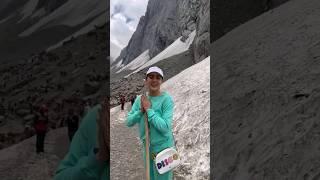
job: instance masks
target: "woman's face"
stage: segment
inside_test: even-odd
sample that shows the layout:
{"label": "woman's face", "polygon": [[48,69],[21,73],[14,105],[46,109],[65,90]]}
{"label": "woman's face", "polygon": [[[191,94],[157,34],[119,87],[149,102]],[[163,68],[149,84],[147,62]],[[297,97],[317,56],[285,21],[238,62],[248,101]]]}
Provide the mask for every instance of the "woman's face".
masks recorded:
{"label": "woman's face", "polygon": [[154,72],[149,74],[148,73],[146,80],[146,85],[148,88],[150,92],[156,92],[160,91],[160,87],[162,83],[162,78],[160,74]]}

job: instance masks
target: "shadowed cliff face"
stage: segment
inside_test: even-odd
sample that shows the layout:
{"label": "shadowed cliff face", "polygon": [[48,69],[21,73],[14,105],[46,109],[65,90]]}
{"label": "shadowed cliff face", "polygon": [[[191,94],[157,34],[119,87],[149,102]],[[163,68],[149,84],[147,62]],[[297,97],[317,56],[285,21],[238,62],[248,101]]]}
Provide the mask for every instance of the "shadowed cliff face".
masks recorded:
{"label": "shadowed cliff face", "polygon": [[37,9],[44,8],[46,11],[51,12],[62,5],[69,0],[39,0],[37,5]]}
{"label": "shadowed cliff face", "polygon": [[178,35],[178,27],[176,24],[177,14],[176,10],[177,6],[176,0],[163,0],[165,1],[150,0],[148,4],[145,16],[141,17],[138,25],[136,30],[132,36],[129,42],[127,47],[123,50],[117,60],[123,59],[123,64],[128,64],[132,60],[141,54],[145,49],[149,49],[150,55],[154,56],[175,40]]}
{"label": "shadowed cliff face", "polygon": [[254,0],[240,0],[236,1],[230,0],[214,0],[211,4],[211,12],[210,10],[211,18],[211,42],[217,40],[225,34],[230,31],[234,28],[257,16],[282,4],[290,0],[262,0],[258,1]]}

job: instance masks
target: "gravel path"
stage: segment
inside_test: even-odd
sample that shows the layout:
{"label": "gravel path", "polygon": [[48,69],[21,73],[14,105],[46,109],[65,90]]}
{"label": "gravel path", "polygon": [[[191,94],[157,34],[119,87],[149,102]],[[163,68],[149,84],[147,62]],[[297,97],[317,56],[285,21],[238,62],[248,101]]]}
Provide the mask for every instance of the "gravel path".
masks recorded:
{"label": "gravel path", "polygon": [[137,126],[131,127],[133,128],[128,128],[124,123],[127,114],[131,107],[131,104],[127,103],[125,107],[125,110],[121,111],[119,105],[111,110],[111,131],[110,135],[111,139],[111,163],[110,176],[112,180],[140,180],[144,179],[144,171],[142,155],[141,145],[139,138]]}
{"label": "gravel path", "polygon": [[34,136],[28,139],[10,147],[6,149],[0,150],[0,174],[1,180],[50,180],[53,176],[56,169],[60,161],[64,156],[68,149],[69,143],[67,137],[67,132],[66,128],[61,128],[49,132],[46,137],[45,142],[45,153],[37,154],[36,155],[35,148],[36,137]]}

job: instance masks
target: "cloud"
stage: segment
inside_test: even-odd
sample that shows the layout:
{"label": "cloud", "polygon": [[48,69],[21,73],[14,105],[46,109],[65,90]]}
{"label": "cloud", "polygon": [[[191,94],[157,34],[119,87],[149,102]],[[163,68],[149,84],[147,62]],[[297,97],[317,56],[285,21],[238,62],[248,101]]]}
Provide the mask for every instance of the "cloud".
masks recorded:
{"label": "cloud", "polygon": [[127,24],[131,22],[134,22],[135,19],[128,16],[124,16],[126,17],[126,22]]}
{"label": "cloud", "polygon": [[121,4],[116,4],[112,7],[113,9],[113,14],[112,12],[111,17],[115,17],[113,16],[116,15],[119,13],[123,13],[124,12],[124,8],[126,8]]}
{"label": "cloud", "polygon": [[119,56],[121,49],[119,46],[112,42],[110,42],[110,53],[111,53],[110,55],[111,59],[111,63]]}
{"label": "cloud", "polygon": [[125,47],[128,43],[137,26],[139,22],[140,17],[144,15],[147,7],[148,0],[111,0],[110,4],[111,8],[110,7],[111,13],[110,11],[111,16],[110,23],[110,38],[111,42],[121,48],[121,49]]}

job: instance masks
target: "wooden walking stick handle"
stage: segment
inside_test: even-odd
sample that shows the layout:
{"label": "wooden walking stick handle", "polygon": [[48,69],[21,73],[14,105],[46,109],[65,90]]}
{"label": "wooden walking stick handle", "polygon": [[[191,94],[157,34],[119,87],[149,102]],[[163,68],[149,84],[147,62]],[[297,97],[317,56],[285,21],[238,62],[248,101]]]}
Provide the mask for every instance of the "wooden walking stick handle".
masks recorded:
{"label": "wooden walking stick handle", "polygon": [[145,114],[145,144],[146,160],[146,180],[150,180],[150,163],[149,148],[149,135],[148,120],[147,113],[145,112],[144,116]]}

